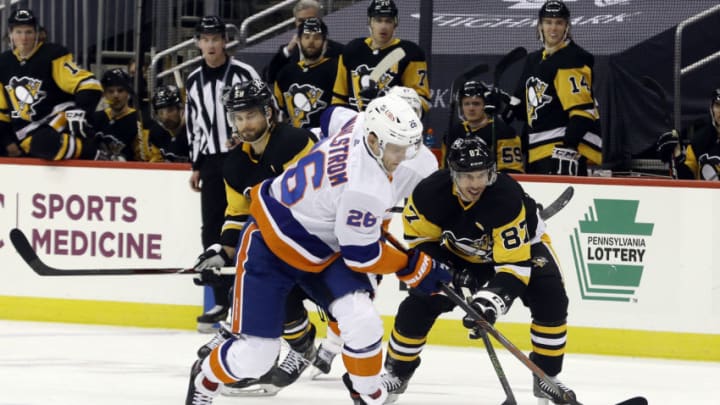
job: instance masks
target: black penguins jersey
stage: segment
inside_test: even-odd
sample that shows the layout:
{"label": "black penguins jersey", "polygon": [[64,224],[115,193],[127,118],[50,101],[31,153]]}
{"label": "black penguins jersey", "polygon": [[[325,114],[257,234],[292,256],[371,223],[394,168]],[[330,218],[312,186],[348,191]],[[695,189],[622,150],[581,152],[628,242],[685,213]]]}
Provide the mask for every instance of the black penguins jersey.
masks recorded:
{"label": "black penguins jersey", "polygon": [[598,164],[602,162],[601,152],[602,144],[599,129],[599,115],[592,90],[594,57],[572,41],[568,41],[562,48],[549,55],[543,50],[532,52],[527,57],[516,96],[523,101],[524,111],[523,119],[529,126],[528,143],[530,163],[551,156],[553,147],[563,142],[569,121],[574,116],[587,118],[593,122],[592,129],[582,136],[578,151],[589,160]]}
{"label": "black penguins jersey", "polygon": [[[457,124],[450,129],[444,139],[442,147],[443,157],[444,162],[450,147],[455,140],[461,138],[467,138],[475,136],[481,138],[488,146],[496,148],[496,155],[497,169],[503,172],[524,173],[524,161],[521,138],[514,129],[501,120],[495,119],[489,119],[485,124],[480,127],[473,130],[467,121]],[[493,120],[495,126],[493,129]]]}
{"label": "black penguins jersey", "polygon": [[274,93],[280,107],[287,114],[289,122],[295,127],[310,128],[316,128],[320,126],[320,115],[330,104],[332,100],[332,94],[337,68],[337,59],[324,57],[316,63],[309,65],[302,61],[285,65],[280,71],[274,84]]}
{"label": "black penguins jersey", "polygon": [[78,107],[75,102],[75,95],[82,91],[90,91],[102,93],[102,88],[91,72],[83,69],[76,65],[70,52],[63,46],[52,43],[39,43],[29,58],[23,61],[11,50],[4,52],[0,58],[0,122],[10,124],[15,132],[18,140],[22,141],[33,130],[43,124],[48,124],[59,130],[65,123],[52,122],[59,112]]}
{"label": "black penguins jersey", "polygon": [[134,144],[142,140],[142,129],[137,110],[131,108],[117,117],[112,117],[112,109],[108,108],[104,110],[95,112],[93,121],[94,127],[101,142],[116,153],[122,155],[127,161],[136,160],[143,160],[135,155]]}
{"label": "black penguins jersey", "polygon": [[398,63],[381,76],[377,84],[380,91],[398,85],[413,88],[419,95],[425,112],[429,111],[429,104],[430,94],[427,74],[428,70],[424,53],[414,42],[394,38],[387,47],[377,50],[371,49],[371,38],[358,38],[347,44],[338,62],[337,74],[334,85],[332,104],[349,105],[360,111],[365,109],[364,101],[359,96],[360,90],[368,85],[369,76],[375,66],[389,53],[400,46],[407,55]]}
{"label": "black penguins jersey", "polygon": [[249,214],[250,198],[245,194],[246,190],[266,179],[280,174],[290,165],[298,160],[312,149],[315,137],[312,132],[281,123],[276,125],[269,135],[269,139],[264,152],[259,156],[255,156],[249,143],[243,143],[231,150],[224,163],[223,174],[227,198],[227,206],[221,236],[221,244],[228,246],[236,246],[242,229]]}
{"label": "black penguins jersey", "polygon": [[436,172],[420,182],[414,190],[403,211],[403,223],[405,239],[411,247],[440,246],[452,255],[442,255],[430,250],[429,254],[442,260],[451,257],[460,258],[464,263],[452,263],[459,268],[482,264],[494,266],[495,273],[507,273],[524,284],[528,285],[531,268],[531,244],[538,242],[544,234],[544,224],[539,218],[535,201],[525,193],[519,183],[506,174],[498,173],[496,182],[485,189],[479,200],[474,203],[467,203],[461,200],[449,170],[444,169]]}
{"label": "black penguins jersey", "polygon": [[174,134],[166,128],[156,121],[153,121],[150,128],[148,138],[148,142],[152,151],[151,154],[151,161],[184,162],[189,162],[189,146],[186,131],[186,127],[184,124],[180,126],[177,133]]}

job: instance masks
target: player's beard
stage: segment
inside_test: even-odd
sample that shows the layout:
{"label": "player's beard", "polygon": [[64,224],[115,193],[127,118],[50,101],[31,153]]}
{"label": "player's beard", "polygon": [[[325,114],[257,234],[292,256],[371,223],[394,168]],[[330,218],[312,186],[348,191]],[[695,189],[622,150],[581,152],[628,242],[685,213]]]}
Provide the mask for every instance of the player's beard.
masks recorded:
{"label": "player's beard", "polygon": [[305,59],[313,61],[319,59],[322,53],[322,47],[317,47],[319,48],[312,49],[302,48],[301,50]]}
{"label": "player's beard", "polygon": [[246,131],[240,134],[240,136],[243,142],[253,143],[254,142],[258,141],[265,133],[268,129],[268,125],[267,124],[253,132]]}

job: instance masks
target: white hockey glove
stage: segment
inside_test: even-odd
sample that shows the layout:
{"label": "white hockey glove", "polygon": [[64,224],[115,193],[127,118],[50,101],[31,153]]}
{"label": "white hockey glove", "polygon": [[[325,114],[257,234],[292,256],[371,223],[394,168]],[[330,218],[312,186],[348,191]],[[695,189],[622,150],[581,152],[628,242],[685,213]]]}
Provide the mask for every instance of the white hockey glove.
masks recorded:
{"label": "white hockey glove", "polygon": [[[470,305],[480,313],[488,323],[494,324],[498,316],[506,314],[512,301],[505,299],[489,289],[483,289],[474,294],[470,299]],[[463,324],[466,328],[475,329],[477,325],[474,319],[468,315],[463,318]]]}
{"label": "white hockey glove", "polygon": [[219,269],[231,263],[231,260],[224,250],[222,245],[218,243],[212,245],[204,252],[199,256],[193,266],[193,268],[197,273],[207,269]]}
{"label": "white hockey glove", "polygon": [[720,167],[720,156],[710,156],[707,152],[698,158],[698,162],[701,169],[700,170],[702,180],[718,181],[718,170]]}
{"label": "white hockey glove", "polygon": [[551,158],[556,161],[557,169],[555,174],[562,175],[577,176],[579,164],[578,162],[581,156],[575,149],[559,146],[555,146],[552,151]]}
{"label": "white hockey glove", "polygon": [[79,109],[73,109],[65,111],[65,115],[67,122],[67,127],[72,136],[84,138],[92,137],[94,134],[92,127],[86,120],[86,111]]}

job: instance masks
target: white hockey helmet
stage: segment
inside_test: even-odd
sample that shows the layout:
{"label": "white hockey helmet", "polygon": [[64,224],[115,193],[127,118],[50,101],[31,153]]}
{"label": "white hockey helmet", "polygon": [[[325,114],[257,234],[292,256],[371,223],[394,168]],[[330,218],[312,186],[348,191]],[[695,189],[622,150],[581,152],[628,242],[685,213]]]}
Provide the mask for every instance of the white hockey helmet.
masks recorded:
{"label": "white hockey helmet", "polygon": [[419,118],[421,118],[423,113],[423,108],[422,103],[419,96],[415,90],[409,87],[401,86],[393,86],[386,94],[392,94],[398,96],[407,102],[413,109],[416,113]]}
{"label": "white hockey helmet", "polygon": [[365,140],[371,132],[378,138],[380,152],[375,157],[383,168],[382,158],[386,145],[391,144],[407,147],[407,159],[414,157],[422,142],[423,125],[415,112],[406,101],[395,95],[389,94],[372,100],[368,105],[365,111]]}

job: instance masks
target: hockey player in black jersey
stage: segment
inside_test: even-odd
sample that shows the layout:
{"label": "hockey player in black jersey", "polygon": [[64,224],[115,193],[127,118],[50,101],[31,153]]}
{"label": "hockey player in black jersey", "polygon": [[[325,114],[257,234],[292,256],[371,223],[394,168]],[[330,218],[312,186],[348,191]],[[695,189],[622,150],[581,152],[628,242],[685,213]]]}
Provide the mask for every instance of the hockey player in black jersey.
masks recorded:
{"label": "hockey player in black jersey", "polygon": [[170,162],[187,162],[189,158],[189,148],[185,125],[184,106],[179,88],[173,85],[159,86],[155,91],[152,100],[152,106],[155,116],[150,127],[148,137],[150,161],[155,162],[165,161]]}
{"label": "hockey player in black jersey", "polygon": [[[228,118],[240,143],[237,147],[233,148],[224,163],[223,174],[226,186],[227,202],[225,222],[222,228],[221,242],[212,246],[198,257],[194,267],[200,273],[201,283],[213,285],[216,294],[228,294],[236,277],[216,274],[214,269],[234,264],[235,250],[241,232],[248,217],[250,201],[246,192],[253,186],[265,179],[279,175],[290,165],[306,154],[315,143],[314,135],[309,131],[278,122],[278,112],[275,108],[272,93],[260,79],[247,82],[233,85],[224,96],[223,100]],[[315,356],[316,349],[314,345],[315,327],[307,321],[307,315],[301,301],[306,297],[300,288],[295,288],[288,298],[287,319],[304,319],[303,325],[286,324],[284,336],[291,348],[287,365],[282,363],[271,370],[267,376],[259,381],[244,381],[225,388],[225,393],[243,395],[246,388],[259,382],[269,384],[279,389],[294,382]],[[228,331],[222,330],[201,352],[208,353],[210,346],[219,344],[217,337]],[[264,389],[273,395],[277,390],[267,385]]]}
{"label": "hockey player in black jersey", "polygon": [[[419,249],[437,260],[444,261],[454,268],[453,285],[456,289],[468,288],[472,294],[472,304],[490,323],[506,313],[517,297],[530,309],[532,319],[530,330],[533,350],[530,357],[542,370],[554,379],[561,372],[566,341],[566,322],[568,302],[560,270],[535,201],[525,193],[519,183],[506,174],[497,172],[495,162],[487,146],[477,138],[459,138],[452,144],[448,155],[449,169],[437,171],[417,185],[403,211],[404,236],[411,248]],[[394,399],[404,392],[413,373],[420,364],[420,356],[429,332],[438,316],[453,309],[454,305],[446,296],[439,294],[428,296],[411,291],[398,308],[386,355],[384,383]],[[561,395],[534,377],[534,394],[562,404]],[[464,324],[471,329],[475,327],[475,322],[463,320]],[[479,337],[478,332],[471,330],[471,337]]]}
{"label": "hockey player in black jersey", "polygon": [[309,18],[299,25],[297,33],[301,57],[297,63],[287,64],[281,69],[274,84],[274,92],[280,106],[284,111],[290,123],[296,127],[309,128],[318,128],[320,124],[320,114],[331,104],[333,87],[337,69],[337,58],[324,56],[327,45],[328,28],[319,18]]}
{"label": "hockey player in black jersey", "polygon": [[12,12],[8,20],[8,34],[12,49],[0,54],[0,134],[14,134],[14,138],[4,142],[14,141],[26,155],[52,160],[83,158],[90,159],[96,158],[96,149],[94,145],[94,131],[88,122],[102,95],[101,85],[90,72],[76,65],[70,52],[61,45],[39,41],[38,21],[30,9],[20,8]]}
{"label": "hockey player in black jersey", "polygon": [[[475,81],[467,81],[458,93],[458,103],[464,120],[449,129],[443,141],[442,149],[444,162],[446,160],[447,152],[456,139],[461,138],[478,137],[484,141],[490,149],[496,151],[496,160],[498,164],[497,171],[520,173],[524,173],[524,160],[521,139],[514,129],[501,120],[486,111],[486,98],[490,93],[490,89],[482,83]],[[455,115],[455,110],[450,113]]]}
{"label": "hockey player in black jersey", "polygon": [[720,172],[720,87],[712,91],[709,106],[709,119],[696,130],[689,142],[681,142],[678,132],[673,130],[664,133],[658,138],[657,149],[660,158],[665,162],[673,161],[678,179],[696,179],[718,181],[718,176]]}
{"label": "hockey player in black jersey", "polygon": [[[353,40],[346,45],[339,59],[333,94],[333,104],[347,105],[360,111],[364,109],[371,98],[397,85],[413,88],[421,98],[424,111],[428,112],[430,94],[427,74],[428,70],[424,52],[413,42],[394,37],[398,22],[398,10],[393,0],[372,0],[367,10],[368,23],[371,35]],[[398,47],[403,49],[406,55],[401,61],[381,76],[377,83],[371,83],[369,75],[377,64],[389,53]]]}
{"label": "hockey player in black jersey", "polygon": [[130,105],[132,91],[130,74],[119,68],[115,68],[105,72],[101,79],[105,100],[109,106],[103,110],[95,112],[93,121],[99,137],[99,147],[108,152],[111,160],[130,161],[146,161],[147,157],[140,155],[136,156],[136,151],[147,151],[147,148],[135,147],[144,141],[142,134],[142,127],[137,110]]}
{"label": "hockey player in black jersey", "polygon": [[593,93],[593,74],[594,57],[575,43],[570,36],[570,11],[561,0],[547,0],[540,9],[537,29],[543,48],[528,55],[515,96],[522,101],[516,110],[516,116],[528,124],[528,173],[544,174],[587,175],[587,164],[602,164],[602,140],[599,128],[599,115]]}

